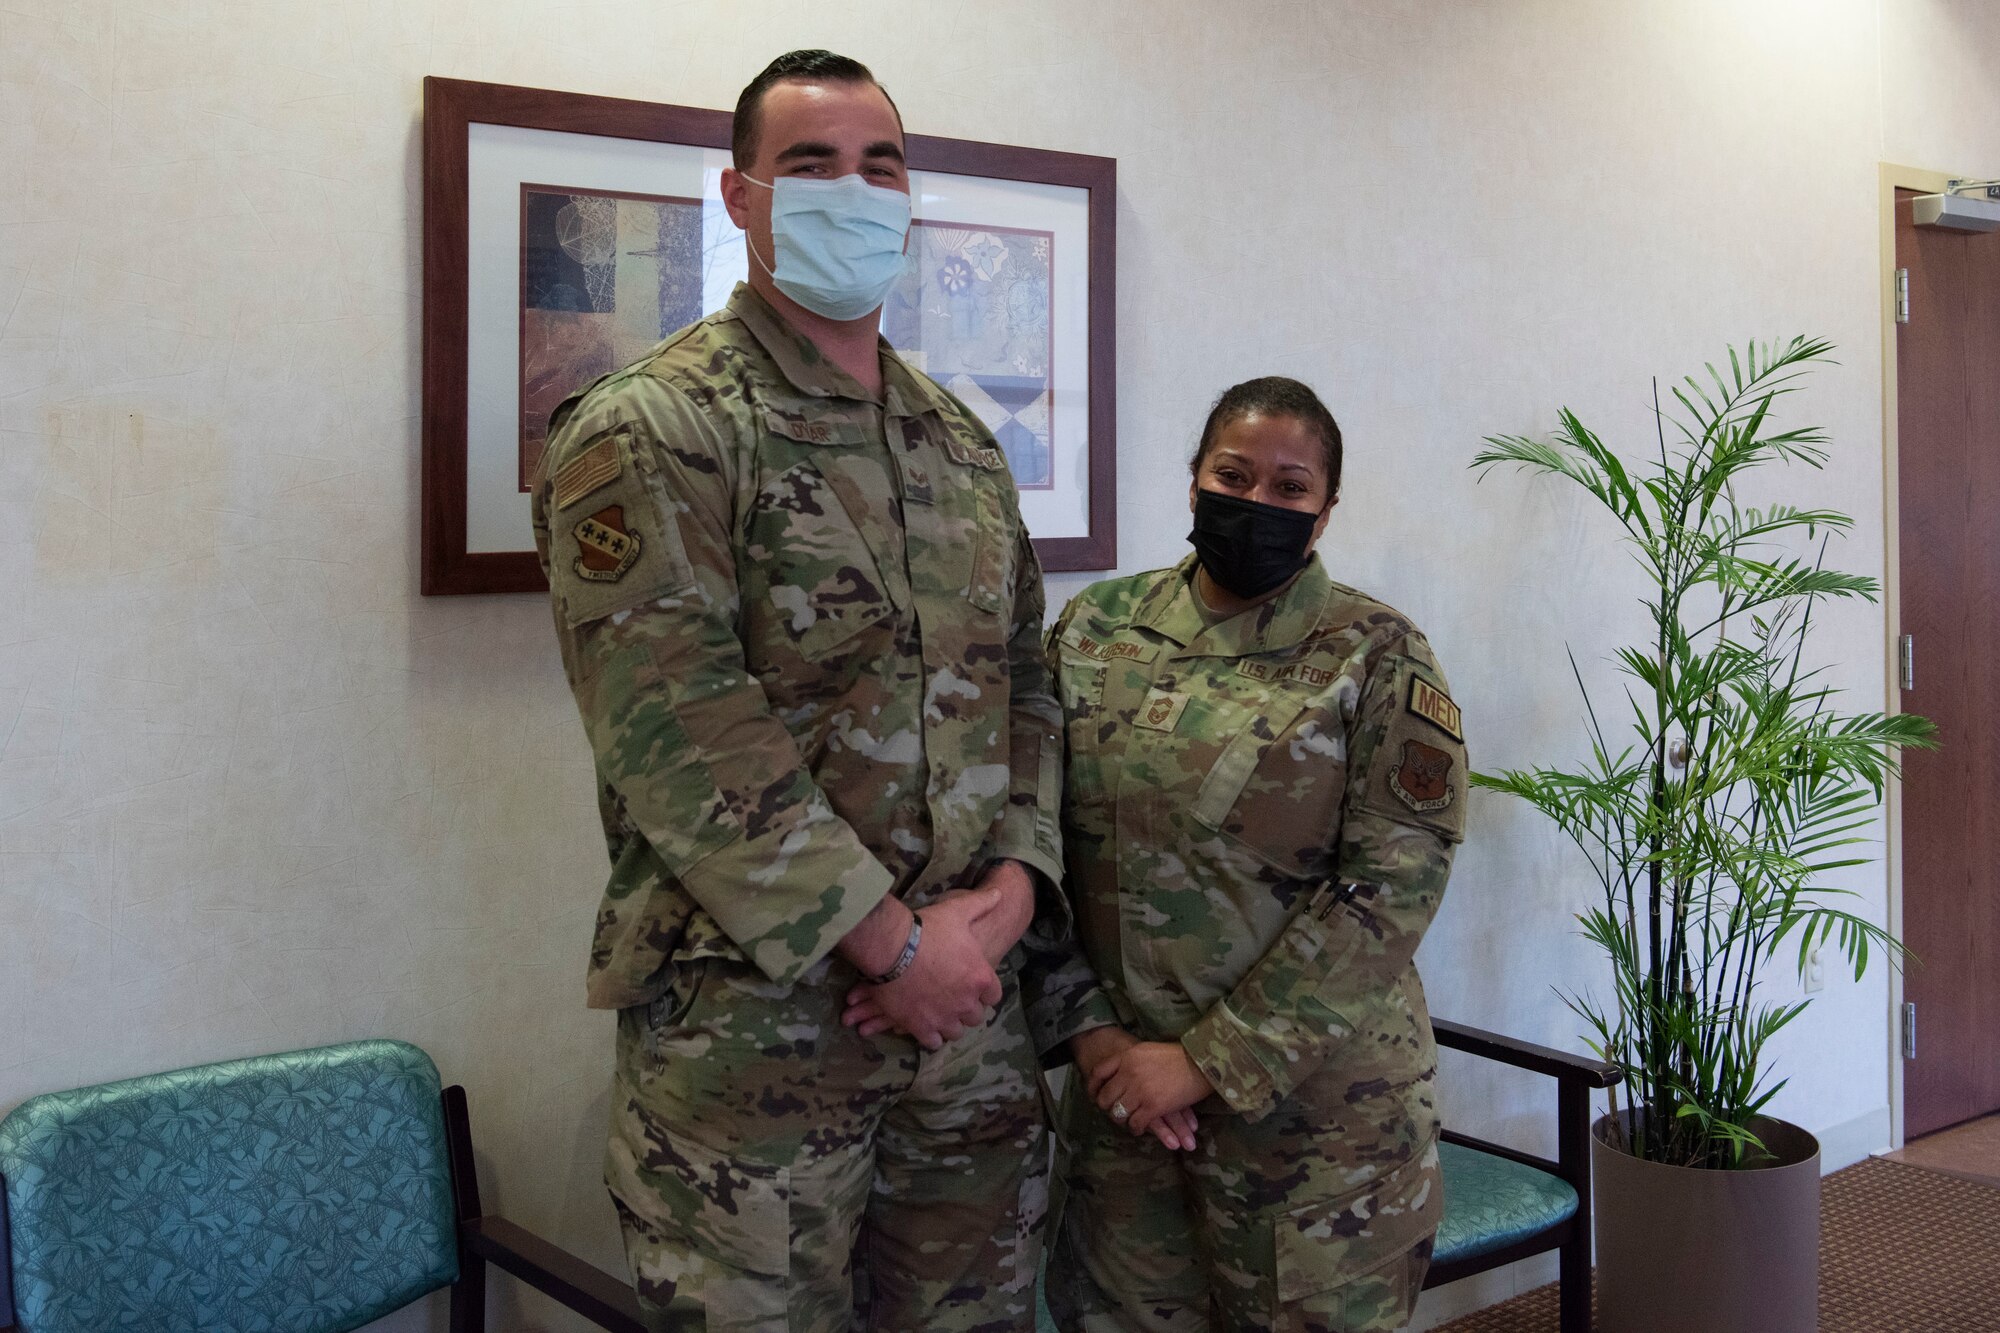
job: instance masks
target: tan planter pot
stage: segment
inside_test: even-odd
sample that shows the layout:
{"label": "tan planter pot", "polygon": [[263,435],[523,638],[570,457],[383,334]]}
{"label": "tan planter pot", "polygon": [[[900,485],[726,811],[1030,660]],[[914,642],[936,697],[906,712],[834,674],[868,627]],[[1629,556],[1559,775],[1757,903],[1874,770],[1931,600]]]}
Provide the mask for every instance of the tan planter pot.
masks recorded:
{"label": "tan planter pot", "polygon": [[1815,1136],[1790,1123],[1760,1117],[1752,1127],[1776,1159],[1771,1166],[1742,1170],[1697,1169],[1639,1160],[1605,1143],[1609,1115],[1593,1126],[1592,1155],[1598,1333],[1816,1333],[1821,1153]]}

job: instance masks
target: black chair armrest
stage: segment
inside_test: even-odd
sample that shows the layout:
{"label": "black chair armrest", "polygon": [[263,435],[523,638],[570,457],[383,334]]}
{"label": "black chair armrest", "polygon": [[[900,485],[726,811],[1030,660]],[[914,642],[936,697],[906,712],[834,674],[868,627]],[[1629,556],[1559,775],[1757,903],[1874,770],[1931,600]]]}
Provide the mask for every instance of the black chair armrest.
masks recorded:
{"label": "black chair armrest", "polygon": [[613,1276],[503,1218],[489,1216],[469,1219],[461,1223],[461,1242],[471,1254],[492,1263],[612,1333],[647,1333],[635,1292],[623,1279]]}
{"label": "black chair armrest", "polygon": [[1432,1025],[1439,1045],[1568,1082],[1576,1082],[1591,1088],[1608,1088],[1620,1082],[1623,1074],[1614,1066],[1598,1059],[1576,1055],[1445,1020],[1434,1019]]}
{"label": "black chair armrest", "polygon": [[[1593,1090],[1613,1087],[1622,1080],[1622,1071],[1605,1061],[1580,1056],[1444,1020],[1432,1020],[1438,1045],[1556,1079],[1558,1154],[1554,1161],[1449,1130],[1441,1135],[1447,1141],[1551,1173],[1567,1182],[1576,1192],[1576,1210],[1553,1233],[1559,1253],[1559,1324],[1564,1333],[1587,1333],[1592,1326],[1591,1289],[1592,1192],[1591,1175],[1590,1106]],[[1547,1240],[1535,1238],[1481,1259],[1433,1268],[1426,1286],[1463,1277],[1549,1247]]]}
{"label": "black chair armrest", "polygon": [[492,1263],[611,1333],[648,1333],[634,1290],[625,1280],[607,1273],[502,1217],[483,1215],[466,1093],[460,1085],[443,1088],[441,1098],[461,1258],[461,1282],[454,1288],[452,1329],[484,1331],[484,1264]]}

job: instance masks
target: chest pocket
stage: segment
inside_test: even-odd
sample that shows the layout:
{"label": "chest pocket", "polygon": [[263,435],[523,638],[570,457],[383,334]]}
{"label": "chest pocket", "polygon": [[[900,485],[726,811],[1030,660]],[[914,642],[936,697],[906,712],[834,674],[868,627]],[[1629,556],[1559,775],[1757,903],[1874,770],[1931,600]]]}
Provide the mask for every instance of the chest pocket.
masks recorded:
{"label": "chest pocket", "polygon": [[1107,635],[1100,639],[1082,625],[1071,625],[1049,645],[1059,669],[1061,700],[1065,719],[1072,729],[1072,752],[1093,753],[1103,749],[1113,739],[1100,729],[1117,724],[1105,705],[1107,682],[1112,671],[1140,672],[1140,679],[1123,681],[1123,689],[1143,691],[1143,677],[1158,654],[1159,647]]}
{"label": "chest pocket", "polygon": [[1336,714],[1287,691],[1276,690],[1258,707],[1243,706],[1230,739],[1201,783],[1190,812],[1194,820],[1241,843],[1261,859],[1290,874],[1317,874],[1337,843],[1339,815],[1346,777],[1346,730]]}
{"label": "chest pocket", "polygon": [[1106,668],[1101,663],[1083,660],[1065,653],[1059,659],[1060,701],[1066,722],[1089,727],[1101,712]]}
{"label": "chest pocket", "polygon": [[1098,731],[1105,718],[1103,700],[1106,669],[1102,664],[1078,659],[1059,649],[1059,701],[1063,712],[1068,760],[1063,789],[1066,804],[1075,805],[1101,796],[1106,788],[1101,775],[1103,746]]}
{"label": "chest pocket", "polygon": [[946,455],[970,470],[969,480],[974,490],[972,563],[967,590],[968,600],[980,611],[998,615],[1011,609],[1018,573],[1016,528],[1007,499],[1013,483],[1001,450],[965,437],[960,431],[940,430]]}
{"label": "chest pocket", "polygon": [[1144,693],[1144,680],[1160,650],[1155,646],[1108,634],[1082,624],[1070,624],[1049,646],[1058,668],[1060,702],[1065,718],[1068,756],[1064,788],[1066,805],[1076,808],[1108,799],[1132,736],[1129,725],[1120,721],[1108,702],[1114,673],[1119,673],[1117,693],[1122,696]]}
{"label": "chest pocket", "polygon": [[809,461],[800,462],[773,477],[755,496],[748,528],[749,550],[768,585],[763,589],[776,625],[802,656],[816,661],[849,643],[858,633],[887,618],[894,607],[865,538],[825,476]]}

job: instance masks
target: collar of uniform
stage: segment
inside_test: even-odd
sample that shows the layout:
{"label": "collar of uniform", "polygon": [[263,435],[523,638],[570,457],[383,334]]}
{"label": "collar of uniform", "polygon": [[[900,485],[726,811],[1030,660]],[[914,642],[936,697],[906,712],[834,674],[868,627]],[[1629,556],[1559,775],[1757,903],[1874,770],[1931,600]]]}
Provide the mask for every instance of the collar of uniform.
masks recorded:
{"label": "collar of uniform", "polygon": [[730,312],[740,319],[774,361],[783,377],[806,399],[838,398],[877,403],[881,398],[867,392],[856,379],[830,361],[813,342],[791,326],[776,309],[746,283],[738,283],[727,306]]}
{"label": "collar of uniform", "polygon": [[911,366],[884,339],[881,344],[886,410],[889,416],[915,417],[930,411],[945,409],[950,400],[946,392],[934,381]]}
{"label": "collar of uniform", "polygon": [[1191,553],[1176,566],[1171,576],[1157,585],[1134,619],[1183,646],[1175,657],[1244,657],[1291,648],[1304,641],[1319,624],[1333,587],[1316,552],[1289,587],[1272,599],[1211,626],[1206,624],[1196,603],[1193,577],[1198,557]]}

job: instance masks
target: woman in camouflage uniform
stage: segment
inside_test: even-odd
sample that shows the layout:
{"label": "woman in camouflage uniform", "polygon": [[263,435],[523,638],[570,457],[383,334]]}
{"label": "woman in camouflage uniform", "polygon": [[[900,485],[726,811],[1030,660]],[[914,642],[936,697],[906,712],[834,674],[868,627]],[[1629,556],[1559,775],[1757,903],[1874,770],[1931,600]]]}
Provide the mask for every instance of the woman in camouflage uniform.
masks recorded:
{"label": "woman in camouflage uniform", "polygon": [[1331,581],[1312,552],[1340,495],[1339,427],[1309,387],[1274,377],[1232,387],[1210,413],[1193,466],[1194,554],[1175,567],[1095,584],[1070,602],[1050,634],[1066,718],[1067,778],[1063,810],[1068,882],[1087,968],[1076,965],[1044,987],[1043,1006],[1066,1013],[1077,1070],[1064,1108],[1067,1200],[1050,1265],[1049,1300],[1065,1333],[1397,1329],[1411,1316],[1441,1211],[1432,1032],[1412,956],[1439,903],[1463,825],[1466,761],[1459,714],[1422,633],[1390,607]]}

